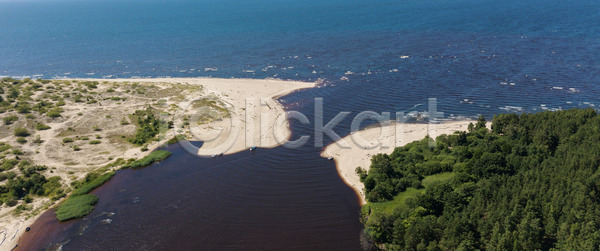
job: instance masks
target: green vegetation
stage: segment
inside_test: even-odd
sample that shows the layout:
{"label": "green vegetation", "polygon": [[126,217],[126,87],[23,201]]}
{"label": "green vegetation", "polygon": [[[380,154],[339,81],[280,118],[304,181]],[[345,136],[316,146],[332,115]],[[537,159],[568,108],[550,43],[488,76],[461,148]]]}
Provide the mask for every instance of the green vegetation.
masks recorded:
{"label": "green vegetation", "polygon": [[72,186],[76,188],[68,198],[63,202],[61,204],[56,211],[56,216],[59,221],[66,221],[72,219],[81,218],[89,214],[93,209],[98,200],[97,196],[88,193],[108,181],[114,174],[114,172],[109,172],[101,174],[98,172],[89,173],[82,181],[72,183]]}
{"label": "green vegetation", "polygon": [[74,142],[74,139],[67,137],[65,138],[64,139],[63,137],[62,142],[66,144],[67,143],[68,143]]}
{"label": "green vegetation", "polygon": [[81,195],[86,194],[90,192],[94,189],[100,186],[106,182],[111,178],[114,176],[114,172],[109,172],[102,174],[92,173],[88,174],[85,179],[81,182],[76,184],[77,188],[72,192],[72,196]]}
{"label": "green vegetation", "polygon": [[51,129],[51,127],[46,125],[42,123],[39,123],[39,121],[36,125],[36,130],[46,130]]}
{"label": "green vegetation", "polygon": [[5,125],[9,125],[18,120],[19,117],[15,115],[11,115],[9,116],[3,117],[3,121]]}
{"label": "green vegetation", "polygon": [[127,140],[131,143],[138,145],[143,145],[148,142],[156,136],[162,131],[166,131],[168,128],[172,128],[172,122],[167,122],[156,117],[155,113],[152,109],[148,108],[145,110],[139,110],[135,112],[132,116],[137,118],[137,124],[138,128],[134,137]]}
{"label": "green vegetation", "polygon": [[83,195],[71,196],[62,203],[56,211],[56,216],[59,221],[68,221],[66,220],[81,218],[89,214],[93,209],[98,200],[97,196],[90,194],[85,194]]}
{"label": "green vegetation", "polygon": [[123,166],[123,168],[134,168],[132,169],[145,167],[150,165],[153,163],[161,161],[169,157],[171,154],[170,152],[162,150],[156,150],[145,157]]}
{"label": "green vegetation", "polygon": [[30,136],[30,135],[29,131],[25,128],[18,127],[14,129],[14,135],[18,137],[25,137]]}
{"label": "green vegetation", "polygon": [[600,219],[600,117],[593,109],[575,110],[518,115],[504,114],[494,117],[492,131],[485,128],[485,120],[481,119],[476,125],[470,126],[471,131],[439,136],[432,148],[428,138],[395,149],[391,155],[374,155],[369,172],[357,169],[365,188],[366,196],[369,202],[362,210],[366,233],[380,248],[392,250],[546,250],[553,249],[576,250],[595,250],[600,244],[599,224]]}
{"label": "green vegetation", "polygon": [[186,139],[186,136],[183,134],[180,134],[176,135],[167,142],[168,145],[174,144]]}
{"label": "green vegetation", "polygon": [[47,178],[41,173],[48,168],[46,166],[32,165],[28,162],[24,160],[9,159],[2,161],[1,170],[4,171],[10,170],[18,166],[19,171],[22,175],[18,176],[13,172],[2,172],[3,179],[9,180],[4,185],[0,185],[0,205],[4,202],[6,203],[10,201],[19,199],[29,195],[45,196],[53,199],[57,199],[64,196],[62,186],[60,183],[60,177],[55,177]]}
{"label": "green vegetation", "polygon": [[55,118],[63,116],[61,115],[62,109],[60,108],[54,108],[50,110],[49,110],[46,115],[51,118]]}
{"label": "green vegetation", "polygon": [[89,144],[92,145],[96,145],[101,143],[101,141],[99,140],[93,140],[89,141]]}

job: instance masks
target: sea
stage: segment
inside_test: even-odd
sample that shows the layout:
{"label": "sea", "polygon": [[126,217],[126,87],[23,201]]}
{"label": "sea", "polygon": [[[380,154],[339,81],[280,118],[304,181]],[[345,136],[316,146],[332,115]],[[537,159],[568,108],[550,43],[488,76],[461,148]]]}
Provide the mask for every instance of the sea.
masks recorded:
{"label": "sea", "polygon": [[[319,87],[295,92],[279,99],[288,111],[299,111],[311,118],[315,112],[315,98],[322,98],[325,122],[342,112],[357,114],[363,111],[420,114],[428,109],[428,103],[433,97],[444,119],[474,118],[481,115],[489,119],[500,113],[529,113],[577,108],[597,108],[600,104],[600,2],[585,0],[361,0],[196,0],[0,0],[0,75],[21,78],[150,78],[167,77],[268,78],[319,82]],[[356,193],[339,178],[334,162],[320,157],[321,147],[309,144],[297,149],[278,148],[239,153],[217,159],[200,159],[185,153],[178,145],[169,146],[174,156],[158,164],[139,170],[122,170],[109,182],[95,191],[100,199],[96,208],[86,219],[57,223],[51,210],[45,213],[19,243],[23,250],[60,247],[65,250],[160,249],[361,250],[365,245],[359,218],[360,206]],[[313,134],[314,125],[290,121],[293,137]],[[350,116],[338,124],[334,130],[340,137],[350,133]],[[325,145],[333,141],[325,136]]]}

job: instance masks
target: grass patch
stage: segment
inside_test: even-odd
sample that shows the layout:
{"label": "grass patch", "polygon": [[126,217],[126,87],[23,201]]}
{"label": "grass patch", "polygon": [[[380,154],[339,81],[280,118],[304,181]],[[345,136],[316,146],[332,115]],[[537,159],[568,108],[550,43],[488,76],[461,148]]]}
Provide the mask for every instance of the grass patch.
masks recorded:
{"label": "grass patch", "polygon": [[81,218],[89,214],[94,208],[94,205],[98,202],[98,197],[94,195],[88,193],[108,181],[114,174],[114,172],[109,172],[101,175],[92,180],[87,182],[83,184],[78,188],[73,191],[69,198],[66,199],[59,207],[56,211],[56,216],[59,221],[65,221],[73,219]]}
{"label": "grass patch", "polygon": [[56,211],[56,216],[59,221],[68,221],[66,220],[81,218],[89,214],[93,209],[98,200],[97,196],[90,194],[85,194],[83,195],[71,196],[64,201]]}
{"label": "grass patch", "polygon": [[422,181],[422,185],[426,188],[432,184],[436,182],[444,181],[448,180],[456,175],[455,173],[451,172],[445,172],[436,174],[433,175],[425,176]]}
{"label": "grass patch", "polygon": [[156,150],[145,157],[123,166],[123,168],[140,168],[148,166],[156,162],[161,161],[167,158],[171,155],[171,152],[166,151],[162,150]]}
{"label": "grass patch", "polygon": [[90,192],[94,189],[98,187],[106,182],[113,176],[114,176],[114,172],[109,172],[99,176],[95,179],[82,185],[82,186],[78,188],[73,191],[72,196],[81,195],[82,195],[86,194]]}
{"label": "grass patch", "polygon": [[374,212],[381,213],[388,215],[392,214],[395,209],[399,207],[405,207],[407,199],[411,198],[415,198],[425,192],[426,188],[432,184],[438,182],[447,180],[455,176],[455,173],[451,172],[442,173],[431,175],[424,177],[422,181],[421,181],[424,188],[418,189],[411,187],[407,188],[406,191],[400,193],[395,196],[392,200],[381,202],[369,203],[363,207],[362,212],[370,210]]}

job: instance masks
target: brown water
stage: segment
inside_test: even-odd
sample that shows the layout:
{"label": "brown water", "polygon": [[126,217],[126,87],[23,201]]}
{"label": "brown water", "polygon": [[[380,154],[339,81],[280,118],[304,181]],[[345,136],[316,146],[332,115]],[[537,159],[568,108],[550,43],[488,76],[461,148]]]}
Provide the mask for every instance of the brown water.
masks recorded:
{"label": "brown water", "polygon": [[281,147],[273,149],[259,149],[253,152],[247,151],[214,159],[201,159],[188,154],[177,144],[167,147],[174,155],[162,162],[143,169],[119,171],[109,182],[93,192],[100,198],[93,212],[84,219],[62,223],[57,222],[51,209],[32,225],[32,230],[21,237],[20,250],[27,250],[63,246],[63,250],[148,249],[262,249],[324,249],[353,250],[360,249],[360,237],[362,226],[358,220],[359,206],[357,195],[339,178],[334,162],[319,157],[319,151],[292,150]]}

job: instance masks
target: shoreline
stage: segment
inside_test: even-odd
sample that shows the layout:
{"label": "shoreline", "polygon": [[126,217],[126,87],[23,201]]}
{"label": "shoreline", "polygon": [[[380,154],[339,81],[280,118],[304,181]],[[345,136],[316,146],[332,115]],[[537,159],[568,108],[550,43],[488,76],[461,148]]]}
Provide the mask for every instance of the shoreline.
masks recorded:
{"label": "shoreline", "polygon": [[414,141],[420,140],[428,135],[434,139],[438,136],[444,134],[451,134],[457,131],[466,131],[470,123],[477,122],[473,120],[460,120],[458,121],[450,121],[438,124],[406,123],[393,123],[382,127],[378,126],[366,128],[344,137],[342,139],[327,146],[321,151],[321,156],[327,158],[333,158],[335,161],[337,172],[344,182],[354,190],[358,197],[361,205],[366,204],[363,185],[355,171],[358,166],[369,171],[372,156],[380,153],[391,154],[396,147],[400,147]]}
{"label": "shoreline", "polygon": [[[231,124],[234,130],[227,130],[225,121],[211,121],[207,123],[193,126],[201,128],[191,130],[195,136],[209,137],[219,130],[227,134],[243,132],[256,137],[235,137],[228,148],[224,150],[217,148],[225,142],[218,138],[199,149],[198,154],[207,156],[218,153],[231,154],[245,150],[253,146],[264,148],[273,148],[285,143],[291,135],[285,109],[278,99],[295,91],[316,87],[319,83],[268,79],[234,79],[212,78],[158,78],[128,79],[106,79],[77,78],[73,79],[56,79],[56,81],[66,80],[73,81],[93,81],[113,83],[135,82],[161,85],[159,83],[197,85],[202,87],[204,97],[209,97],[224,101],[230,114],[230,121],[244,121],[243,125]],[[27,219],[26,216],[15,216],[11,215],[13,208],[8,208],[0,217],[4,230],[0,229],[0,249],[6,249],[10,250],[17,246],[21,236],[25,233],[25,229],[32,224],[44,213],[62,201],[66,197],[51,204],[48,198],[39,198],[31,204],[38,205],[48,205],[48,209],[43,209]],[[147,147],[150,151],[141,151],[139,146],[128,146],[129,149],[116,153],[119,157],[138,159],[148,155],[155,149],[166,143],[173,136],[168,133],[166,138],[156,142],[150,142]],[[71,170],[77,167],[66,165],[62,165],[46,156],[41,157],[37,156],[47,153],[44,151],[31,157],[36,164]],[[179,110],[191,107],[191,102],[187,99],[200,98],[187,95],[184,100],[177,103]],[[84,170],[84,174],[102,167],[103,163],[92,167],[86,165],[78,166]],[[246,115],[247,108],[256,110],[262,116],[250,116]],[[260,130],[258,135],[252,135],[251,129]],[[58,134],[52,135],[48,134],[47,137],[57,137]],[[218,147],[209,152],[207,152],[210,147]],[[266,119],[267,123],[261,123],[261,119]],[[138,106],[131,106],[133,112]],[[176,125],[184,121],[174,121]],[[249,124],[251,128],[246,128],[245,124]],[[283,121],[276,125],[276,121]],[[94,113],[93,109],[87,112]],[[258,128],[253,128],[258,124]]]}

